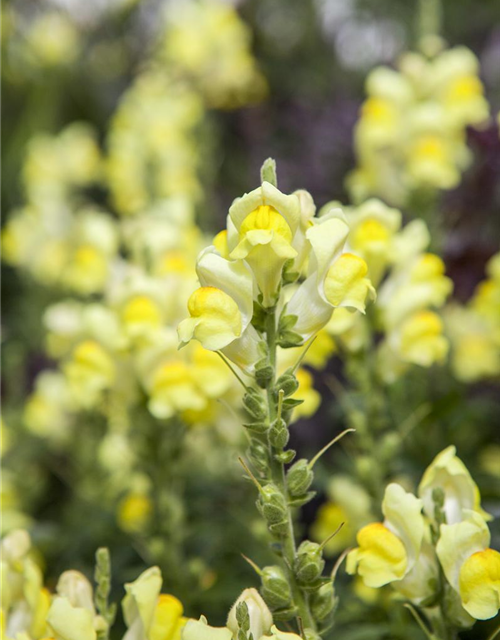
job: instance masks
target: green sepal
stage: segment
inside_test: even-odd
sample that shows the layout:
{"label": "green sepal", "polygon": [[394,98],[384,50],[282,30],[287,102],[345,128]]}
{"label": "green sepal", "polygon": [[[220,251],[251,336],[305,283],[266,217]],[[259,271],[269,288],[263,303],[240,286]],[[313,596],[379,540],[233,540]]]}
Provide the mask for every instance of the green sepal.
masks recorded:
{"label": "green sepal", "polygon": [[284,521],[277,523],[272,524],[268,526],[268,528],[271,534],[280,537],[286,536],[288,532],[288,521],[284,520]]}
{"label": "green sepal", "polygon": [[282,277],[282,281],[284,285],[292,284],[297,281],[300,276],[300,272],[293,270],[295,262],[295,259],[288,259],[284,264],[283,268]]}
{"label": "green sepal", "polygon": [[317,491],[310,491],[305,494],[301,496],[296,496],[289,499],[288,503],[290,507],[298,508],[306,504],[312,500],[316,495]]}
{"label": "green sepal", "polygon": [[286,305],[285,305],[279,319],[278,329],[279,333],[290,330],[296,325],[298,320],[298,316],[294,314],[287,314],[286,309]]}
{"label": "green sepal", "polygon": [[251,438],[248,452],[249,458],[256,470],[261,474],[265,474],[269,471],[269,462],[270,464],[268,447],[259,440],[255,438]]}
{"label": "green sepal", "polygon": [[283,410],[285,411],[292,410],[303,403],[305,401],[301,399],[291,398],[289,398],[283,401]]}
{"label": "green sepal", "polygon": [[296,455],[296,451],[292,449],[287,449],[289,450],[279,452],[274,455],[274,459],[283,464],[290,464],[294,459]]}
{"label": "green sepal", "polygon": [[321,577],[309,583],[303,582],[300,583],[300,588],[304,591],[309,592],[307,593],[313,594],[319,591],[323,586],[327,582],[331,582],[331,578],[324,576],[326,577]]}
{"label": "green sepal", "polygon": [[303,337],[299,334],[292,331],[286,331],[281,333],[276,343],[282,348],[294,348],[303,345]]}
{"label": "green sepal", "polygon": [[292,596],[288,580],[286,577],[282,568],[278,566],[268,566],[263,569],[261,578],[262,582],[262,594],[269,606],[273,609],[278,609],[290,606]]}
{"label": "green sepal", "polygon": [[292,619],[297,617],[298,613],[298,609],[294,606],[293,606],[273,611],[273,619],[279,621],[288,621]]}
{"label": "green sepal", "polygon": [[261,293],[259,296],[260,302],[254,300],[252,321],[251,322],[255,329],[261,333],[265,333],[265,326],[267,314],[261,303],[262,299]]}
{"label": "green sepal", "polygon": [[265,421],[258,421],[256,422],[243,424],[243,428],[244,427],[250,431],[261,434],[267,433],[269,429],[269,423]]}
{"label": "green sepal", "polygon": [[270,542],[269,547],[274,554],[279,558],[283,558],[283,546],[281,542]]}

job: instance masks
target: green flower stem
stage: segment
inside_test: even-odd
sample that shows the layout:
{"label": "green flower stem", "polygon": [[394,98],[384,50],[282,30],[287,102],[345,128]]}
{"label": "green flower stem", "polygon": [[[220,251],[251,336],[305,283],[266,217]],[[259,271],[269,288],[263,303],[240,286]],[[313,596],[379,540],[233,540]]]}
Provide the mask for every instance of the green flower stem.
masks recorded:
{"label": "green flower stem", "polygon": [[[311,612],[307,594],[303,592],[295,577],[293,569],[296,558],[296,548],[293,518],[291,509],[288,505],[287,521],[289,530],[282,539],[282,550],[285,572],[287,576],[292,594],[294,603],[297,608],[302,624],[297,626],[316,632],[316,624]],[[273,369],[273,376],[267,388],[267,399],[269,418],[271,424],[277,417],[275,393],[280,390],[275,389],[276,371],[276,356],[277,346],[276,342],[277,322],[275,309],[270,309],[267,313],[265,329],[270,363]],[[270,474],[273,481],[280,490],[285,498],[287,506],[289,499],[285,478],[285,465],[275,457],[275,452],[268,439],[268,444],[270,460]]]}

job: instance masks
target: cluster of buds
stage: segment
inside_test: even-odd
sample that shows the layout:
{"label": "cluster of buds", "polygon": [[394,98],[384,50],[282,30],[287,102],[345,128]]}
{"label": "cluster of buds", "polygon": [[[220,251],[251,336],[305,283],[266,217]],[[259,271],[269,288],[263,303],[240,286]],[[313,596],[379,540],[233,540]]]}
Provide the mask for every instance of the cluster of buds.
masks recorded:
{"label": "cluster of buds", "polygon": [[500,553],[489,548],[490,538],[487,522],[491,517],[481,508],[479,490],[462,461],[456,455],[455,447],[450,446],[438,455],[424,473],[418,489],[418,498],[394,483],[387,485],[382,508],[385,519],[382,523],[372,523],[362,528],[357,535],[358,546],[347,555],[347,572],[359,574],[367,586],[377,588],[389,584],[405,599],[424,612],[433,629],[438,629],[440,624],[449,630],[468,628],[477,620],[486,620],[498,614],[500,603]]}
{"label": "cluster of buds", "polygon": [[187,305],[191,316],[180,323],[178,331],[182,346],[196,338],[207,349],[218,352],[230,368],[234,363],[240,371],[233,370],[245,389],[243,403],[250,418],[245,426],[249,439],[248,455],[253,471],[240,460],[259,491],[257,506],[279,551],[280,565],[257,570],[262,580],[262,592],[277,619],[288,620],[296,617],[308,638],[316,638],[319,631],[330,627],[336,602],[332,577],[324,576],[323,546],[306,540],[296,549],[291,509],[305,504],[315,495],[311,490],[314,463],[329,445],[310,461],[300,460],[285,469],[295,459],[295,451],[288,448],[290,416],[301,401],[295,397],[299,385],[296,374],[309,342],[295,362],[280,374],[277,363],[277,349],[292,349],[306,344],[329,322],[336,307],[348,308],[352,313],[364,312],[367,299],[374,297],[374,289],[367,275],[368,267],[364,258],[344,250],[350,232],[341,208],[333,207],[316,218],[312,197],[303,190],[287,196],[278,190],[274,162],[268,159],[263,165],[261,186],[233,202],[227,220],[227,229],[217,235],[212,246],[204,250],[198,258],[197,271],[201,287],[192,294]]}

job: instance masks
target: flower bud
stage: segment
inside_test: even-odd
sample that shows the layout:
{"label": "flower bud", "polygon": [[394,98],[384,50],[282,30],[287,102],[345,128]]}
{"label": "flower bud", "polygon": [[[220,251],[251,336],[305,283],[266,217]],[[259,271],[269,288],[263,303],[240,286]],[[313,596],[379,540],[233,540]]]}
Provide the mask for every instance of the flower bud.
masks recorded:
{"label": "flower bud", "polygon": [[284,391],[284,397],[288,397],[294,394],[297,390],[299,386],[299,383],[295,375],[291,373],[285,373],[277,379],[276,384],[276,388]]}
{"label": "flower bud", "polygon": [[260,494],[258,504],[263,516],[268,524],[275,524],[287,519],[286,518],[288,513],[285,499],[282,493],[275,484],[267,484],[262,490]]}
{"label": "flower bud", "polygon": [[293,496],[299,496],[305,494],[311,485],[314,477],[313,471],[310,469],[308,460],[304,459],[300,459],[291,466],[287,473],[286,480],[289,493]]}
{"label": "flower bud", "polygon": [[326,620],[335,610],[338,604],[338,599],[335,594],[334,586],[332,581],[330,581],[320,587],[317,592],[312,595],[311,600],[311,608],[313,616],[320,623]]}
{"label": "flower bud", "polygon": [[253,390],[249,390],[243,397],[243,402],[248,412],[257,420],[263,420],[267,415],[267,409],[266,404],[264,399],[258,392]]}
{"label": "flower bud", "polygon": [[325,565],[322,555],[322,550],[320,545],[310,541],[306,540],[301,543],[298,549],[295,564],[295,573],[299,581],[303,583],[311,583],[318,579],[321,575]]}
{"label": "flower bud", "polygon": [[250,625],[249,630],[253,638],[259,639],[269,631],[273,623],[272,614],[264,601],[255,588],[245,589],[236,601],[229,613],[227,621],[227,627],[231,630],[235,638],[239,628],[237,617],[237,611],[238,607],[243,601],[247,606]]}
{"label": "flower bud", "polygon": [[251,462],[258,472],[263,474],[267,472],[269,467],[269,458],[268,447],[258,440],[256,439],[251,439],[249,450],[248,454]]}
{"label": "flower bud", "polygon": [[58,581],[56,589],[59,596],[67,598],[70,603],[73,607],[79,607],[87,609],[94,614],[95,612],[93,598],[93,590],[91,584],[84,575],[77,571],[71,570],[62,573]]}
{"label": "flower bud", "polygon": [[274,609],[287,607],[291,601],[291,593],[289,584],[283,571],[279,566],[268,566],[263,569],[262,576],[262,594],[269,605]]}
{"label": "flower bud", "polygon": [[269,431],[269,439],[272,446],[278,449],[283,449],[288,442],[289,438],[289,433],[286,422],[282,418],[273,422]]}
{"label": "flower bud", "polygon": [[284,496],[276,486],[272,484],[268,484],[262,490],[257,502],[257,506],[266,522],[271,533],[279,537],[285,535],[288,529],[288,508]]}
{"label": "flower bud", "polygon": [[256,363],[255,370],[255,379],[260,388],[266,388],[273,378],[274,372],[273,368],[266,357]]}

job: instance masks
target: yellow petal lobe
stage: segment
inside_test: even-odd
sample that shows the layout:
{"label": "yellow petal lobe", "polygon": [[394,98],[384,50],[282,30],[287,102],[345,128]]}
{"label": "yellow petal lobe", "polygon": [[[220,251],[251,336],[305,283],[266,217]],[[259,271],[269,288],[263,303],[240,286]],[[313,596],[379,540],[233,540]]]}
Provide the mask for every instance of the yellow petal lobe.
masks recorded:
{"label": "yellow petal lobe", "polygon": [[348,253],[344,253],[334,263],[330,268],[325,279],[324,286],[325,295],[329,303],[335,306],[343,306],[352,307],[362,312],[365,310],[365,301],[369,293],[374,290],[368,278],[366,278],[368,268],[366,262],[361,258],[353,254]]}
{"label": "yellow petal lobe", "polygon": [[193,337],[200,341],[203,346],[210,350],[219,350],[241,335],[242,327],[242,318],[237,304],[228,294],[215,287],[201,287],[192,294],[188,301],[188,310],[191,317],[179,324],[179,337],[183,342],[187,342]]}
{"label": "yellow petal lobe", "polygon": [[472,554],[462,565],[459,576],[459,590],[463,606],[468,613],[475,618],[481,620],[489,619],[497,615],[500,607],[500,552],[489,548]]}
{"label": "yellow petal lobe", "polygon": [[358,532],[357,539],[359,547],[349,553],[347,561],[347,573],[357,573],[362,577],[365,584],[370,587],[380,587],[396,580],[403,578],[408,562],[406,550],[400,539],[381,523],[373,523],[364,527]]}

